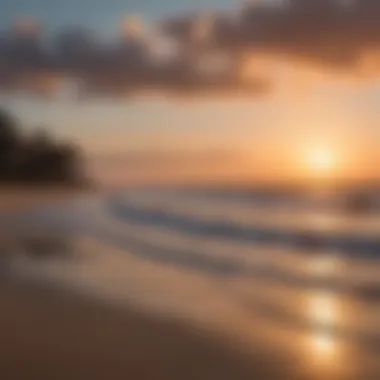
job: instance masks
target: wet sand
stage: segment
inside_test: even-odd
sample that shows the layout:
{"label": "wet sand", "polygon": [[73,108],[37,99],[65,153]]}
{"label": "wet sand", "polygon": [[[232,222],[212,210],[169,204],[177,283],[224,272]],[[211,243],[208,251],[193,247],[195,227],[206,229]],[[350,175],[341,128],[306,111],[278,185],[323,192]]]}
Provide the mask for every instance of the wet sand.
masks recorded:
{"label": "wet sand", "polygon": [[31,187],[26,189],[19,187],[0,187],[0,213],[5,213],[22,212],[59,203],[71,201],[81,196],[86,196],[91,191],[85,190],[58,188],[35,188]]}
{"label": "wet sand", "polygon": [[215,338],[189,330],[174,323],[152,318],[132,310],[119,310],[80,300],[74,296],[18,283],[3,280],[0,289],[0,334],[1,338],[0,353],[0,378],[12,380],[54,380],[140,379],[252,379],[253,372],[246,357],[232,347],[224,346]]}

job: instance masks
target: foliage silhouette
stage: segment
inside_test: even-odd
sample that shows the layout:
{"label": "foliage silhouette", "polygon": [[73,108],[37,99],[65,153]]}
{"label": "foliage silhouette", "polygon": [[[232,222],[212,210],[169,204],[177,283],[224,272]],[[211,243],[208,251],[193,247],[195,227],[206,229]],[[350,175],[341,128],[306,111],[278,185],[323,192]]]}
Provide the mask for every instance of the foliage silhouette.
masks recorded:
{"label": "foliage silhouette", "polygon": [[0,182],[5,183],[38,184],[77,185],[84,185],[86,182],[84,178],[82,159],[79,147],[67,142],[56,142],[44,129],[38,130],[29,136],[22,134],[16,121],[7,113],[0,109]]}

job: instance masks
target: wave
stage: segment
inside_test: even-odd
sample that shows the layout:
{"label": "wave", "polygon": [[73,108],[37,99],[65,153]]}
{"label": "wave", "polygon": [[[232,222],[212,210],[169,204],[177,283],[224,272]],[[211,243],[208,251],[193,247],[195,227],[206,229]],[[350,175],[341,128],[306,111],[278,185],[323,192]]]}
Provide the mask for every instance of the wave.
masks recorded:
{"label": "wave", "polygon": [[[172,206],[175,201],[171,200],[171,205],[144,202],[140,203],[133,199],[110,199],[108,206],[111,213],[121,220],[144,224],[204,236],[211,236],[225,239],[272,245],[290,245],[307,249],[310,253],[328,250],[334,250],[347,255],[357,255],[374,259],[380,259],[380,222],[378,218],[367,220],[360,219],[360,229],[353,231],[354,224],[347,227],[347,220],[325,226],[311,223],[313,215],[312,211],[308,211],[305,219],[305,213],[301,215],[287,211],[286,215],[289,220],[284,221],[284,214],[281,219],[272,209],[257,214],[257,209],[252,208],[247,212],[251,213],[249,222],[235,218],[236,211],[230,215],[221,215],[213,216],[213,209],[206,218],[202,204],[190,210]],[[379,229],[371,234],[364,229],[373,231],[374,222]],[[187,199],[180,199],[181,202],[186,203]],[[322,220],[316,215],[316,220]],[[217,203],[217,207],[224,206]],[[210,208],[209,203],[206,207]]]}

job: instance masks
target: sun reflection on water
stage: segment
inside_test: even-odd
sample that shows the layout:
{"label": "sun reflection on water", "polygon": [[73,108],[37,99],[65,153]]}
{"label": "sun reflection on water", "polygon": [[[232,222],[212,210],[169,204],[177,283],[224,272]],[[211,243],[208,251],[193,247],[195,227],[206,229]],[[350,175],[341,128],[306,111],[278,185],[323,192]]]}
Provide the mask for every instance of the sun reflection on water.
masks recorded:
{"label": "sun reflection on water", "polygon": [[338,316],[337,309],[336,300],[331,294],[327,293],[320,292],[315,294],[311,296],[309,308],[310,318],[311,320],[319,325],[330,326],[336,322]]}
{"label": "sun reflection on water", "polygon": [[335,340],[331,334],[324,332],[322,332],[318,334],[313,335],[312,344],[315,352],[319,353],[321,355],[326,356],[330,356],[334,351],[336,344]]}
{"label": "sun reflection on water", "polygon": [[308,306],[308,317],[314,327],[311,332],[309,337],[310,341],[310,347],[314,357],[321,357],[325,358],[332,357],[337,350],[337,342],[333,332],[334,327],[339,322],[340,316],[338,308],[338,301],[335,295],[328,292],[324,292],[317,292],[310,295]]}

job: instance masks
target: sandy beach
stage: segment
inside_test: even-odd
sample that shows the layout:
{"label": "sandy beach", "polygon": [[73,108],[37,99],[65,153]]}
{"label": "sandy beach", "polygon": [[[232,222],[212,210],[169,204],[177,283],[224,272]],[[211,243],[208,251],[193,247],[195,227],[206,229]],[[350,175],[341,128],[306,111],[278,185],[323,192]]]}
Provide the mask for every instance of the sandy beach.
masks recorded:
{"label": "sandy beach", "polygon": [[[169,194],[167,204],[164,192],[155,191],[142,194],[130,190],[115,199],[105,194],[96,195],[38,192],[25,194],[21,190],[2,198],[3,212],[0,222],[1,230],[0,311],[0,379],[11,380],[175,379],[352,380],[377,380],[380,372],[377,360],[378,346],[378,261],[303,253],[291,246],[277,248],[215,235],[217,228],[206,235],[192,230],[184,212],[193,213],[198,228],[206,223],[200,213],[218,211],[240,216],[245,214],[233,203],[201,202],[186,195],[193,206],[186,210],[182,199]],[[158,205],[173,213],[171,219],[165,214],[157,215]],[[118,201],[124,215],[113,214]],[[325,279],[330,277],[335,281],[327,288]],[[255,221],[252,211],[247,217]]]}
{"label": "sandy beach", "polygon": [[[6,380],[45,380],[144,379],[252,379],[247,360],[232,347],[225,346],[214,337],[193,331],[177,323],[161,320],[129,308],[118,308],[88,300],[73,293],[10,277],[3,262],[2,273],[0,277],[0,334],[1,338],[0,353],[0,378]],[[30,192],[26,195],[21,189],[16,191],[2,191],[0,206],[1,211],[6,214],[26,211],[73,200],[77,195],[65,191],[59,192]],[[8,254],[6,246],[1,251]],[[7,236],[1,237],[7,241]]]}
{"label": "sandy beach", "polygon": [[72,201],[82,196],[87,196],[91,193],[85,189],[81,190],[58,188],[41,188],[35,187],[25,188],[8,186],[9,187],[0,188],[0,214],[8,213],[23,212],[48,206]]}
{"label": "sandy beach", "polygon": [[0,289],[0,301],[2,308],[0,315],[0,332],[1,336],[0,359],[0,378],[18,380],[71,379],[75,380],[94,379],[247,379],[253,378],[246,360],[230,347],[224,347],[216,341],[175,324],[153,319],[132,310],[122,312],[81,301],[71,296],[29,287],[21,284],[2,282]]}

